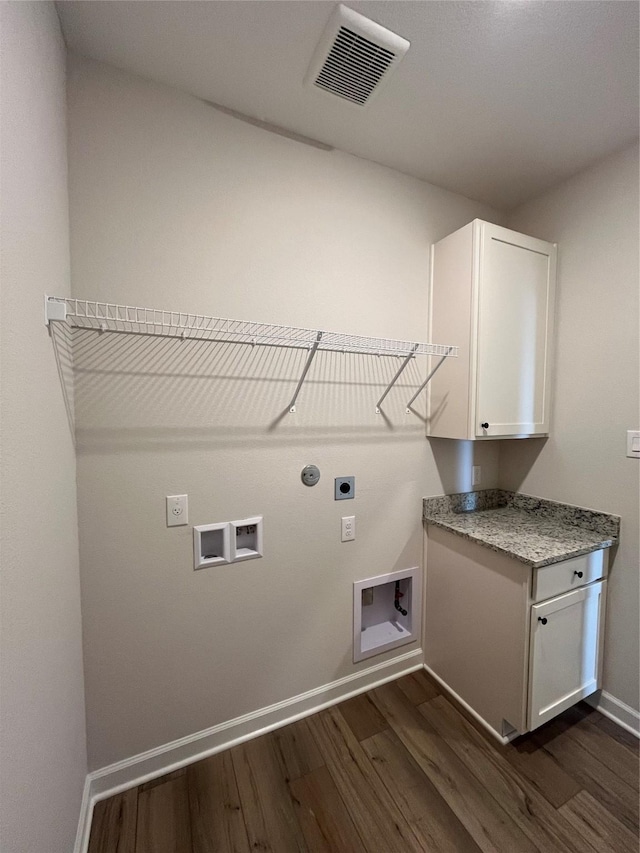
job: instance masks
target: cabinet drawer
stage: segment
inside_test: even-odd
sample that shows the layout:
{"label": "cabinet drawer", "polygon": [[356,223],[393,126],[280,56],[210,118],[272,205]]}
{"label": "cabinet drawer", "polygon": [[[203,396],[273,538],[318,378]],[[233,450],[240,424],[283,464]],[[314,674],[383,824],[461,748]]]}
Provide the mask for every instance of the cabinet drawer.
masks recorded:
{"label": "cabinet drawer", "polygon": [[591,553],[533,570],[533,589],[532,602],[540,602],[605,577],[607,573],[608,555],[608,550],[601,549]]}

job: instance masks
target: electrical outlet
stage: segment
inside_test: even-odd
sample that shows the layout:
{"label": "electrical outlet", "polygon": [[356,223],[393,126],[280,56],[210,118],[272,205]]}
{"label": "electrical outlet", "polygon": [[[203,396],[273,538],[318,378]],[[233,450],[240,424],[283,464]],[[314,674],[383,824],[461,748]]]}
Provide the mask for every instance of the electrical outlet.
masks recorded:
{"label": "electrical outlet", "polygon": [[342,530],[341,541],[343,542],[355,540],[355,516],[351,516],[347,517],[342,517]]}
{"label": "electrical outlet", "polygon": [[481,466],[472,466],[472,484],[473,486],[481,484]]}
{"label": "electrical outlet", "polygon": [[168,527],[188,525],[188,495],[174,495],[166,497],[166,523]]}

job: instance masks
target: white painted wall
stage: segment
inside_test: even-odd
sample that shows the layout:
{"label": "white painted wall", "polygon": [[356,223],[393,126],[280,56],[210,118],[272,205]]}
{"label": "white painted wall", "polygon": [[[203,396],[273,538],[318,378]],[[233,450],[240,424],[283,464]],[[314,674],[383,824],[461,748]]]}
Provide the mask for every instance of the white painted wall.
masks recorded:
{"label": "white painted wall", "polygon": [[[294,414],[280,417],[293,392],[305,357],[303,353],[80,333],[76,401],[84,638],[90,767],[97,768],[358,671],[372,662],[352,665],[352,582],[421,563],[421,497],[443,492],[443,482],[466,485],[457,461],[473,462],[446,443],[433,455],[420,418],[403,412],[426,367],[415,363],[385,405],[386,417],[375,414],[375,402],[398,365],[381,359],[329,354],[318,356]],[[357,158],[297,143],[225,115],[194,98],[84,59],[72,58],[69,83],[72,280],[76,296],[418,341],[426,338],[429,244],[477,216],[499,218],[487,207]],[[193,572],[191,528],[165,528],[164,495],[189,493],[191,525],[261,515],[265,518],[265,557],[233,566]],[[351,502],[333,501],[333,477],[355,474],[357,498]],[[302,467],[315,462],[323,474],[319,485],[310,490],[299,481]],[[356,514],[357,541],[340,543],[340,517]],[[483,486],[497,482],[497,456],[480,448],[486,476]]]}
{"label": "white painted wall", "polygon": [[501,485],[528,493],[622,515],[621,542],[612,564],[608,592],[608,619],[605,645],[604,690],[633,708],[638,709],[639,559],[639,501],[640,467],[637,460],[626,458],[626,430],[640,427],[639,381],[638,178],[638,146],[607,159],[511,214],[508,227],[559,243],[557,348],[552,431],[548,441],[502,442],[500,465]]}
{"label": "white painted wall", "polygon": [[52,343],[43,324],[43,296],[45,292],[69,293],[69,257],[64,47],[53,3],[0,3],[1,72],[0,273],[2,283],[0,320],[2,381],[0,399],[2,492],[0,502],[0,523],[2,555],[0,684],[1,804],[0,848],[8,853],[68,853],[73,846],[86,768],[74,449]]}

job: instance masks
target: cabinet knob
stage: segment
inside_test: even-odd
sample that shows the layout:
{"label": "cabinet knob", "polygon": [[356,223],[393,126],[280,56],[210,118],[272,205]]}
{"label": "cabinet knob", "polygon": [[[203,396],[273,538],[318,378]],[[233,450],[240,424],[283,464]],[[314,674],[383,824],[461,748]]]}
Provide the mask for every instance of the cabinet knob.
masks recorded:
{"label": "cabinet knob", "polygon": [[546,625],[548,620],[547,619],[546,617],[538,617],[538,621],[542,623],[544,625]]}
{"label": "cabinet knob", "polygon": [[574,575],[577,575],[578,578],[582,578],[583,576],[583,571],[574,571]]}
{"label": "cabinet knob", "polygon": [[489,427],[489,423],[488,422],[485,422],[481,423],[481,428],[486,429],[490,428]]}

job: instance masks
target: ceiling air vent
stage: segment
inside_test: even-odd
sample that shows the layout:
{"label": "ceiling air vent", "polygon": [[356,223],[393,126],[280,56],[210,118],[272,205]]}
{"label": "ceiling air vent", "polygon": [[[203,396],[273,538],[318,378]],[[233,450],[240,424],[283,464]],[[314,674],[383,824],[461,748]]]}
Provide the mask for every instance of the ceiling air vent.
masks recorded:
{"label": "ceiling air vent", "polygon": [[305,79],[305,84],[317,87],[325,92],[360,106],[366,105],[388,79],[408,49],[409,42],[367,18],[340,4],[332,15],[315,52]]}

